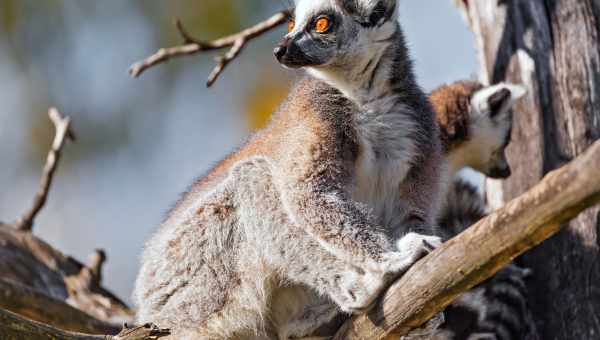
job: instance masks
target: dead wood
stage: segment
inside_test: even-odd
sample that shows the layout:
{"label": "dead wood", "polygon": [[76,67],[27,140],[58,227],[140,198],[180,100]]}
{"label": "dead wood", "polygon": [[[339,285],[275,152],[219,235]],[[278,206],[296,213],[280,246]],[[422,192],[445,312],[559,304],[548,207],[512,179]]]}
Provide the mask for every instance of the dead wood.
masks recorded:
{"label": "dead wood", "polygon": [[169,329],[161,329],[152,324],[147,324],[142,326],[131,328],[125,327],[118,335],[92,335],[65,331],[34,321],[29,320],[11,312],[0,309],[0,339],[7,340],[20,340],[24,339],[31,340],[155,340],[170,334]]}
{"label": "dead wood", "polygon": [[32,206],[15,222],[14,227],[21,230],[31,231],[34,221],[36,216],[45,204],[52,181],[61,156],[62,149],[67,139],[72,141],[76,138],[70,128],[71,121],[69,117],[63,117],[57,109],[51,108],[48,113],[50,119],[54,125],[56,131],[55,136],[44,167],[39,190],[35,195]]}
{"label": "dead wood", "polygon": [[24,317],[68,331],[81,332],[93,334],[117,334],[121,329],[120,325],[108,323],[95,318],[69,305],[63,301],[49,296],[39,291],[26,286],[5,280],[0,279],[0,308],[20,315]]}

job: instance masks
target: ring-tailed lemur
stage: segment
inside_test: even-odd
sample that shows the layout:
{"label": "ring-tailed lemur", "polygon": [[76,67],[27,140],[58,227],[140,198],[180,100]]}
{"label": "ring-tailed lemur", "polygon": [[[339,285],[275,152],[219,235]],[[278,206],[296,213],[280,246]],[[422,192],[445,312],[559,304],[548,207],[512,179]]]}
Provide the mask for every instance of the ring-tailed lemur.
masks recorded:
{"label": "ring-tailed lemur", "polygon": [[[433,111],[425,95],[416,82],[402,31],[395,15],[396,0],[371,1],[367,0],[324,0],[318,1],[298,0],[289,32],[274,52],[281,64],[290,68],[305,68],[313,75],[337,89],[354,103],[358,110],[351,117],[351,126],[358,138],[358,157],[355,169],[357,183],[352,193],[355,200],[366,203],[399,240],[398,248],[402,249],[402,236],[411,231],[433,233],[433,219],[437,206],[436,198],[442,195],[441,172],[444,163],[440,154],[439,132]],[[314,325],[313,312],[316,308],[309,311],[300,311],[299,315],[303,322]],[[287,335],[301,336],[305,329],[294,324],[294,330],[288,330]]]}
{"label": "ring-tailed lemur", "polygon": [[[442,183],[441,174],[445,166],[432,110],[425,96],[416,84],[396,20],[391,20],[396,1],[387,0],[374,7],[371,0],[344,1],[344,8],[330,2],[305,0],[298,3],[295,13],[313,3],[331,3],[328,14],[335,15],[335,26],[351,28],[353,37],[360,37],[362,52],[371,55],[370,43],[384,46],[364,68],[363,77],[373,74],[371,88],[381,90],[391,83],[390,93],[379,92],[382,98],[367,98],[377,92],[355,92],[370,102],[367,106],[377,110],[345,110],[350,105],[346,98],[322,83],[311,87],[311,96],[286,103],[266,129],[256,134],[246,145],[216,166],[212,171],[194,184],[173,209],[161,227],[146,244],[134,293],[138,307],[137,322],[151,321],[172,329],[173,339],[272,339],[309,335],[341,312],[362,313],[368,310],[385,286],[439,243],[441,238],[431,235]],[[302,295],[318,296],[322,307],[306,309],[303,303]],[[321,29],[328,30],[333,28],[320,21]],[[295,315],[296,311],[305,311],[306,315]],[[315,109],[321,107],[333,108],[326,111]],[[351,46],[339,45],[340,51]]]}
{"label": "ring-tailed lemur", "polygon": [[397,5],[395,0],[322,0],[318,1],[297,0],[291,29],[274,52],[281,65],[292,68],[305,68],[313,75],[339,90],[356,105],[358,110],[350,119],[351,128],[356,132],[359,152],[355,172],[357,182],[352,192],[354,199],[370,206],[383,225],[396,231],[399,236],[411,230],[430,233],[441,187],[441,171],[445,165],[441,152],[438,127],[430,103],[416,81],[402,31],[395,15]]}
{"label": "ring-tailed lemur", "polygon": [[[526,93],[522,86],[503,83],[487,87],[472,81],[460,81],[452,84],[440,87],[432,92],[430,99],[436,111],[445,152],[449,160],[451,176],[455,179],[448,190],[439,221],[440,232],[445,240],[455,236],[478,221],[486,215],[484,200],[472,185],[454,176],[457,171],[468,166],[494,178],[505,178],[511,175],[510,167],[505,157],[505,149],[510,141],[512,126],[512,105]],[[510,264],[484,283],[465,293],[448,307],[445,312],[445,323],[441,326],[439,332],[430,340],[524,340],[528,334],[535,334],[535,327],[527,301],[526,277],[530,275],[530,271],[514,264]]]}
{"label": "ring-tailed lemur", "polygon": [[470,167],[492,178],[507,178],[512,173],[505,155],[505,149],[510,141],[512,126],[512,107],[516,101],[524,95],[526,91],[523,86],[503,83],[486,87],[477,82],[471,81],[460,81],[449,85],[439,87],[431,93],[430,100],[437,114],[437,121],[441,128],[441,135],[445,153],[447,153],[451,178],[463,167]]}

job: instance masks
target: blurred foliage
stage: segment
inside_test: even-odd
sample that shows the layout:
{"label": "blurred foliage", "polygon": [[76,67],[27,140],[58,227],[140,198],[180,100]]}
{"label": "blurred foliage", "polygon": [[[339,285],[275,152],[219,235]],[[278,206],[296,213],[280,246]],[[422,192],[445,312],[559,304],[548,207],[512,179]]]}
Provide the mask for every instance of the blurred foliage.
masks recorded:
{"label": "blurred foliage", "polygon": [[0,0],[0,29],[4,32],[10,33],[13,30],[17,16],[15,2],[19,0]]}
{"label": "blurred foliage", "polygon": [[272,114],[285,98],[289,91],[289,84],[281,81],[281,77],[276,77],[270,68],[261,68],[255,85],[249,88],[245,96],[246,120],[248,125],[251,130],[256,130],[264,127],[267,123]]}

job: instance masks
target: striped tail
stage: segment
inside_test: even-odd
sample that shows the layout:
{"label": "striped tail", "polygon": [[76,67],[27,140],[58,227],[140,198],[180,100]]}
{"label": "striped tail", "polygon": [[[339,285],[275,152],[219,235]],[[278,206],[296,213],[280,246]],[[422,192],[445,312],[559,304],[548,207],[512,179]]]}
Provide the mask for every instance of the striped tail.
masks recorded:
{"label": "striped tail", "polygon": [[[522,268],[511,263],[487,281],[465,293],[446,309],[445,313],[446,321],[442,327],[445,339],[452,340],[525,340],[535,333],[535,327],[530,309],[527,302],[527,291],[526,280],[531,274],[531,270]],[[450,187],[447,198],[439,223],[443,237],[447,239],[455,236],[485,216],[485,205],[483,199],[474,186],[458,178]]]}

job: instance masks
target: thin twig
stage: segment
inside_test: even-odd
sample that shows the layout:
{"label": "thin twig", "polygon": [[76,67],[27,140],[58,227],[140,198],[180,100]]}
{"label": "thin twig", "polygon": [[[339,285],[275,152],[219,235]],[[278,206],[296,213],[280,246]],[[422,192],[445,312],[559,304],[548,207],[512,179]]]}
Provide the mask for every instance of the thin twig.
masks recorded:
{"label": "thin twig", "polygon": [[69,117],[63,117],[59,111],[55,108],[51,108],[48,113],[50,119],[54,125],[56,130],[55,136],[44,167],[39,190],[35,195],[32,207],[20,218],[14,224],[15,228],[25,231],[31,231],[33,226],[34,220],[37,215],[45,205],[50,187],[61,155],[62,149],[67,139],[74,141],[75,137],[70,128],[71,121]]}
{"label": "thin twig", "polygon": [[102,272],[103,266],[106,260],[106,252],[102,249],[96,249],[94,253],[92,254],[90,263],[89,268],[91,272],[93,278],[98,286],[102,280]]}
{"label": "thin twig", "polygon": [[129,327],[125,325],[123,330],[118,335],[97,335],[78,333],[62,330],[47,324],[31,320],[20,315],[6,310],[0,309],[0,339],[57,340],[55,339],[70,340],[156,340],[170,335],[170,329],[162,329],[153,324],[147,324],[136,327]]}
{"label": "thin twig", "polygon": [[131,66],[129,71],[132,76],[137,78],[148,69],[177,57],[196,54],[209,51],[218,50],[228,47],[231,49],[224,55],[216,59],[217,63],[210,75],[207,82],[207,87],[212,86],[228,64],[240,55],[242,50],[249,41],[279,26],[287,21],[291,15],[289,10],[285,10],[280,12],[261,22],[253,26],[235,34],[212,41],[203,41],[193,38],[187,31],[178,19],[176,25],[179,33],[184,41],[184,45],[167,48],[162,48],[154,54],[142,61],[138,62]]}

